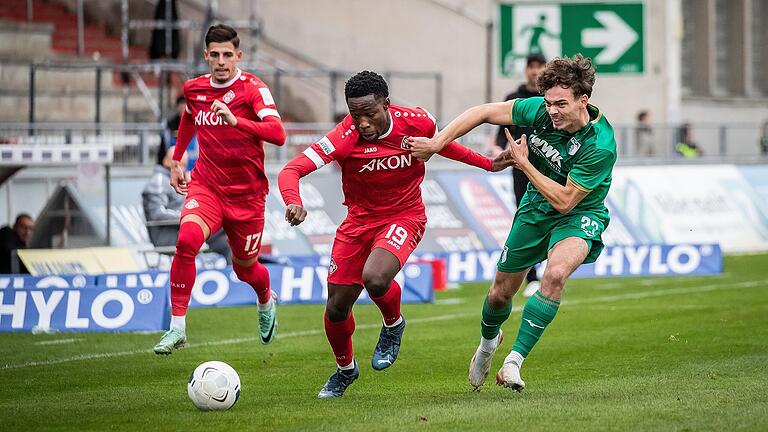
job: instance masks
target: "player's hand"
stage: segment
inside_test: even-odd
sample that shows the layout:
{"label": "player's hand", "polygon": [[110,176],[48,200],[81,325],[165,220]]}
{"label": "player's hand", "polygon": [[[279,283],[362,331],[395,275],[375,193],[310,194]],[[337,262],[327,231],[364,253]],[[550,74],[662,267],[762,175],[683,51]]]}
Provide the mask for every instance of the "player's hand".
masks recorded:
{"label": "player's hand", "polygon": [[218,116],[223,120],[229,125],[233,127],[237,125],[237,120],[236,116],[232,113],[228,107],[224,102],[219,100],[215,100],[211,106],[211,110],[214,114]]}
{"label": "player's hand", "polygon": [[432,155],[440,151],[441,149],[439,145],[434,140],[424,137],[410,137],[406,140],[406,144],[411,151],[414,157],[424,162],[428,161]]}
{"label": "player's hand", "polygon": [[289,204],[286,209],[285,218],[288,223],[292,226],[298,225],[304,221],[308,212],[301,206],[297,204]]}
{"label": "player's hand", "polygon": [[507,150],[501,151],[496,156],[493,160],[491,172],[496,172],[501,171],[509,167],[514,165],[511,155],[511,151],[508,147]]}
{"label": "player's hand", "polygon": [[178,194],[182,195],[186,195],[188,191],[189,185],[191,179],[189,173],[186,172],[185,168],[180,161],[172,161],[172,165],[170,171],[170,184]]}
{"label": "player's hand", "polygon": [[519,167],[527,163],[528,163],[528,156],[529,152],[527,142],[527,137],[524,133],[519,140],[515,141],[508,130],[504,130],[509,144],[509,150],[514,166]]}

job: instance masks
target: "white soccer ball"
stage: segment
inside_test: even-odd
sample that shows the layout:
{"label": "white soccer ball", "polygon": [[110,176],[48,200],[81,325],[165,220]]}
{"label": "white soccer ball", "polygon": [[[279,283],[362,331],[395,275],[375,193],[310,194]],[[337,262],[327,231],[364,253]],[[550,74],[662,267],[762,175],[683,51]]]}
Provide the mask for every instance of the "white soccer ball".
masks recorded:
{"label": "white soccer ball", "polygon": [[188,396],[196,407],[203,411],[216,410],[228,410],[236,403],[239,398],[241,390],[240,378],[235,370],[226,363],[218,361],[209,361],[199,365],[190,376],[188,384]]}

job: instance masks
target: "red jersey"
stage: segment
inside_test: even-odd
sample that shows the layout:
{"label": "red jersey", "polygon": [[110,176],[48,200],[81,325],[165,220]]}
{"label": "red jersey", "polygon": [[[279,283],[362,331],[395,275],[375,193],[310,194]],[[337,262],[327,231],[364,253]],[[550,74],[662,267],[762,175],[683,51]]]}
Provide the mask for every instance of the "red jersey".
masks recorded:
{"label": "red jersey", "polygon": [[[230,201],[249,196],[265,197],[268,191],[268,182],[264,169],[264,151],[263,144],[265,140],[277,145],[284,145],[285,133],[272,96],[268,88],[258,77],[238,69],[235,75],[230,81],[221,84],[214,82],[208,74],[189,80],[183,85],[188,117],[183,115],[179,133],[181,148],[177,148],[174,157],[178,160],[191,139],[190,131],[181,131],[193,121],[199,144],[199,157],[192,172],[192,178],[221,193],[222,199]],[[216,100],[223,101],[238,119],[236,126],[229,125],[211,111],[211,104]]]}
{"label": "red jersey", "polygon": [[[391,105],[389,109],[390,123],[389,129],[373,142],[364,141],[359,135],[349,115],[330,132],[292,161],[282,170],[278,178],[281,193],[286,204],[302,204],[298,192],[298,178],[335,160],[341,167],[342,185],[349,216],[355,218],[378,218],[399,214],[424,215],[424,209],[420,188],[425,172],[424,163],[415,158],[406,146],[407,137],[434,136],[437,131],[435,120],[425,109]],[[489,170],[491,169],[492,161],[454,142],[441,151],[441,155]]]}

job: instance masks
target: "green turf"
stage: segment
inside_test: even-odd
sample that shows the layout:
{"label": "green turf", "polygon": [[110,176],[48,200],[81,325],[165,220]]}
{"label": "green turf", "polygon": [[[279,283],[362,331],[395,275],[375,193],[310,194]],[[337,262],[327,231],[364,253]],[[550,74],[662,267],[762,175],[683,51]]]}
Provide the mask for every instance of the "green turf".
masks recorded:
{"label": "green turf", "polygon": [[[280,338],[269,347],[258,344],[256,308],[193,309],[188,320],[190,347],[165,358],[150,353],[160,334],[68,334],[50,335],[8,334],[0,336],[0,358],[6,369],[0,369],[0,430],[275,430],[437,430],[571,431],[582,430],[768,430],[768,255],[727,257],[724,275],[714,277],[575,280],[569,283],[560,312],[522,368],[527,388],[521,395],[488,383],[480,393],[469,392],[466,370],[479,338],[479,312],[487,284],[473,284],[438,295],[438,305],[405,305],[404,312],[409,321],[398,362],[386,372],[372,371],[369,360],[379,332],[379,312],[372,306],[357,306],[355,343],[362,374],[340,400],[316,400],[316,394],[333,369],[333,358],[322,331],[322,305],[279,307]],[[196,365],[209,359],[229,362],[240,374],[243,388],[239,403],[229,412],[199,412],[186,397],[187,378]],[[494,362],[494,372],[513,342],[521,315],[517,309],[504,327],[508,336]],[[47,340],[76,340],[60,344],[38,344]]]}

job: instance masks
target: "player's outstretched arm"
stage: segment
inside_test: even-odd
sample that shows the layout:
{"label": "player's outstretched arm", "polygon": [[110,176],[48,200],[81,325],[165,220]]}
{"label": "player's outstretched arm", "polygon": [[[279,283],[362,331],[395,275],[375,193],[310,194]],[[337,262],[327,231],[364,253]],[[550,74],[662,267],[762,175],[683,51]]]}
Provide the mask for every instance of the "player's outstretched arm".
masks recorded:
{"label": "player's outstretched arm", "polygon": [[441,131],[432,139],[420,137],[410,138],[408,142],[415,157],[421,160],[426,160],[434,154],[438,152],[451,142],[467,133],[479,125],[484,123],[488,123],[498,125],[511,125],[511,109],[514,101],[506,101],[504,102],[492,103],[480,105],[470,108],[453,120]]}
{"label": "player's outstretched arm", "polygon": [[492,171],[494,167],[492,160],[466,147],[455,141],[452,141],[437,153],[444,157],[477,167],[487,171]]}
{"label": "player's outstretched arm", "polygon": [[290,225],[294,226],[303,222],[307,214],[300,196],[299,189],[299,179],[318,169],[317,165],[303,153],[297,156],[286,164],[278,174],[278,186],[282,197],[286,205],[286,211],[285,216],[286,220]]}

